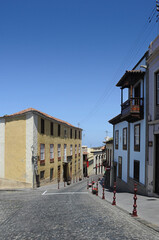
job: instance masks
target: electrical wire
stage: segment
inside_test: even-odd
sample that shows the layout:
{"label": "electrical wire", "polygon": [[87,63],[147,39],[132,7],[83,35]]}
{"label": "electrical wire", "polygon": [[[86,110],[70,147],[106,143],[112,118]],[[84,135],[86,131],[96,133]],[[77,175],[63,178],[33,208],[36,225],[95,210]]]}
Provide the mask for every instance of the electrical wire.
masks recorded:
{"label": "electrical wire", "polygon": [[[108,99],[112,92],[114,88],[114,84],[118,75],[126,64],[128,63],[128,61],[130,62],[128,66],[130,66],[132,63],[137,54],[140,52],[145,43],[147,39],[147,36],[149,36],[151,31],[152,31],[152,25],[149,24],[153,22],[156,11],[156,7],[153,7],[152,11],[151,9],[150,17],[149,17],[147,22],[144,24],[143,31],[140,31],[140,32],[133,45],[130,49],[125,57],[119,67],[115,73],[113,77],[107,84],[108,87],[106,87],[103,93],[99,98],[91,110],[80,122],[85,122],[89,120],[96,114],[100,107],[105,102],[105,98],[107,98]],[[146,36],[146,38],[144,37],[145,33],[147,33]],[[133,50],[135,49],[136,51]]]}

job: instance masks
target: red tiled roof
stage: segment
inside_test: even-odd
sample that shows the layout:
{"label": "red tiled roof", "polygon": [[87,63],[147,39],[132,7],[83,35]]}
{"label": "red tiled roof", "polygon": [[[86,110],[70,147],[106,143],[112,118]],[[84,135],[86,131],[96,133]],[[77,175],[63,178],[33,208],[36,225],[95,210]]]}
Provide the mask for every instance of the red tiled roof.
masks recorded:
{"label": "red tiled roof", "polygon": [[105,146],[103,146],[102,145],[101,150],[103,150],[107,147]]}
{"label": "red tiled roof", "polygon": [[69,123],[60,119],[53,117],[52,116],[42,112],[33,108],[29,108],[24,110],[23,110],[13,114],[9,115],[4,115],[4,117],[10,117],[24,114],[30,112],[36,112],[43,115],[43,116],[54,120],[58,122],[66,124],[66,125],[80,129],[81,128],[76,127]]}
{"label": "red tiled roof", "polygon": [[126,70],[125,74],[122,77],[118,82],[116,85],[116,86],[121,87],[129,87],[130,84],[133,84],[144,76],[145,72],[140,70]]}

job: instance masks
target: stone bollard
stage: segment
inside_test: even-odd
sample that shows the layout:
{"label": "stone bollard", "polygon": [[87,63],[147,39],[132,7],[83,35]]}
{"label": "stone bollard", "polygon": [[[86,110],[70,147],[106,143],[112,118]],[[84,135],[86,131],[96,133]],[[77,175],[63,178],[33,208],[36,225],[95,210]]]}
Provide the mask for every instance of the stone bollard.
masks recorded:
{"label": "stone bollard", "polygon": [[131,216],[135,217],[139,216],[137,214],[137,208],[136,210],[137,206],[136,202],[137,200],[137,195],[136,197],[137,189],[137,184],[134,184],[134,200],[133,211],[131,215]]}
{"label": "stone bollard", "polygon": [[114,189],[113,193],[114,193],[112,205],[116,205],[116,182],[114,182]]}
{"label": "stone bollard", "polygon": [[103,182],[103,190],[102,199],[105,199],[104,186],[104,180]]}

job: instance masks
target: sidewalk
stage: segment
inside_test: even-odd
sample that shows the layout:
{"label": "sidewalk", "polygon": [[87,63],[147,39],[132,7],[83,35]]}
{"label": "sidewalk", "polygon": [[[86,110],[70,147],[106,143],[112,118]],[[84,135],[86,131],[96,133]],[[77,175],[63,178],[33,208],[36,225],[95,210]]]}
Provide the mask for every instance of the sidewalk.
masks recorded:
{"label": "sidewalk", "polygon": [[[153,197],[149,197],[145,196],[137,195],[137,211],[138,217],[133,217],[135,218],[139,221],[152,228],[156,230],[157,231],[159,231],[159,198]],[[116,206],[113,207],[118,207],[124,210],[128,213],[132,213],[133,209],[134,199],[133,200],[134,194],[122,192],[117,192],[116,195]],[[105,189],[104,194],[105,192],[105,201],[107,201],[110,203],[112,203],[113,199],[113,192],[109,191],[109,189]],[[98,184],[98,195],[101,199],[102,197],[103,189],[101,185],[102,184]]]}

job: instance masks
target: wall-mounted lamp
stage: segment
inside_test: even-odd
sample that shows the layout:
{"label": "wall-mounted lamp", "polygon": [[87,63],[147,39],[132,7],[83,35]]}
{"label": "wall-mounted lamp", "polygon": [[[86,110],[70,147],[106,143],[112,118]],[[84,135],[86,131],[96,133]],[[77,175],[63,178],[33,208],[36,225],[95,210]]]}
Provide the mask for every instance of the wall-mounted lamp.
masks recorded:
{"label": "wall-mounted lamp", "polygon": [[140,69],[141,68],[147,69],[147,65],[140,65]]}

